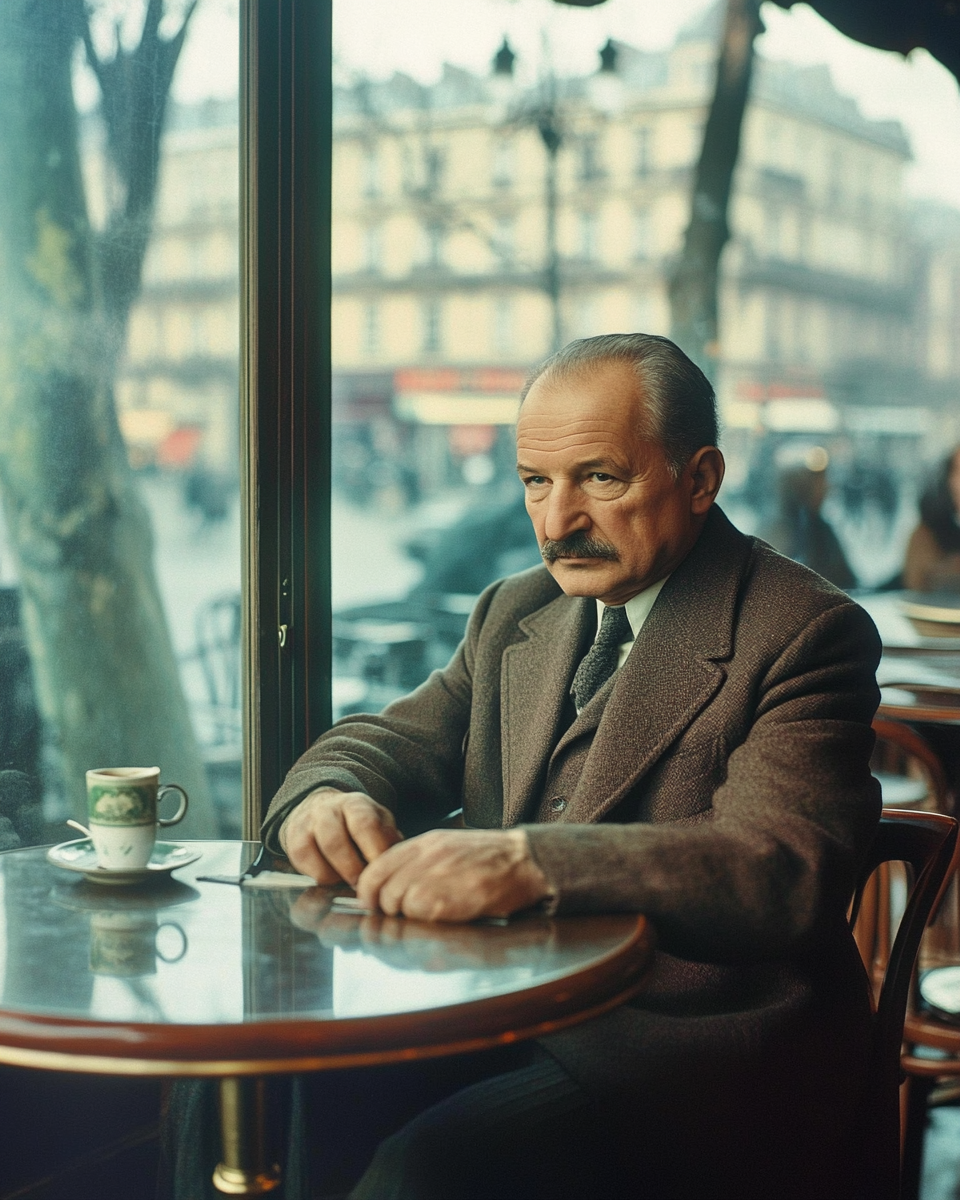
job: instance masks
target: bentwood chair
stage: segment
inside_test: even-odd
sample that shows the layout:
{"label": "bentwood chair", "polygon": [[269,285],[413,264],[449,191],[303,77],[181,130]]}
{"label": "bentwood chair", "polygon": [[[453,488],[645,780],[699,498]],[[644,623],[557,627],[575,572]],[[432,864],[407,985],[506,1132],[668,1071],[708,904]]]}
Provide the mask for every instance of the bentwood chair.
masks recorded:
{"label": "bentwood chair", "polygon": [[[900,1116],[901,1052],[905,1016],[921,938],[942,893],[952,865],[957,842],[957,823],[952,817],[934,812],[887,809],[883,814],[871,849],[863,865],[849,916],[855,934],[865,892],[879,867],[891,863],[903,863],[907,869],[903,910],[892,945],[875,936],[884,926],[874,920],[874,945],[867,954],[862,928],[858,940],[868,972],[874,980],[882,968],[882,980],[875,991],[876,1001],[872,1055],[868,1085],[869,1111],[864,1113],[863,1144],[881,1148],[879,1154],[864,1155],[864,1172],[871,1176],[863,1181],[863,1195],[875,1200],[896,1200],[900,1195]],[[890,891],[887,887],[879,897],[878,911],[890,908]]]}
{"label": "bentwood chair", "polygon": [[[954,815],[953,800],[942,763],[934,750],[919,733],[901,722],[876,718],[872,724],[877,740],[871,763],[873,774],[881,784],[884,809],[892,808],[931,811]],[[876,996],[879,992],[888,961],[895,924],[891,909],[891,895],[903,891],[903,867],[884,863],[867,883],[861,897],[858,918],[854,932]]]}
{"label": "bentwood chair", "polygon": [[[901,1064],[905,1080],[901,1093],[901,1121],[903,1152],[902,1187],[905,1200],[915,1200],[919,1193],[928,1104],[952,1098],[960,1083],[960,1029],[919,1008],[917,992],[913,988],[908,999]],[[940,757],[918,730],[900,721],[878,718],[872,723],[878,740],[872,763],[874,773],[881,783],[885,807],[921,809],[955,815],[955,801]],[[877,988],[889,953],[895,896],[903,886],[902,867],[890,864],[882,866],[867,886],[856,934]],[[921,979],[931,970],[960,966],[960,886],[957,870],[960,842],[943,891],[922,941],[917,962]]]}
{"label": "bentwood chair", "polygon": [[900,808],[921,808],[953,815],[952,797],[943,764],[938,754],[920,733],[903,722],[877,717],[872,725],[877,741],[871,765],[876,778],[880,781],[884,806]]}

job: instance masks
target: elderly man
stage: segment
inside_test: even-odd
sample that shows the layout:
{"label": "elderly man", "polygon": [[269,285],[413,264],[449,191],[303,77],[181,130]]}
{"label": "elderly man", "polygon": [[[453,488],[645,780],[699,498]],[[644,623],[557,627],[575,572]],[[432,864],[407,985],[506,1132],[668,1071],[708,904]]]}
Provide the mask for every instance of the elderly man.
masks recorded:
{"label": "elderly man", "polygon": [[[576,341],[544,363],[525,392],[517,426],[518,469],[545,566],[495,583],[479,598],[463,643],[448,666],[378,716],[358,715],[341,720],[296,763],[267,815],[264,839],[320,883],[348,880],[368,907],[417,918],[458,922],[540,906],[553,913],[636,911],[651,917],[660,945],[652,976],[640,998],[611,1014],[503,1058],[463,1060],[468,1089],[446,1096],[384,1142],[353,1196],[379,1200],[469,1197],[836,1197],[856,1194],[854,1132],[866,1059],[870,1011],[865,977],[844,918],[859,862],[876,826],[881,801],[869,770],[879,642],[870,620],[848,597],[813,573],[734,529],[714,503],[723,475],[712,388],[699,370],[668,340],[636,333]],[[400,830],[426,829],[462,802],[466,829],[435,830],[405,839]]]}

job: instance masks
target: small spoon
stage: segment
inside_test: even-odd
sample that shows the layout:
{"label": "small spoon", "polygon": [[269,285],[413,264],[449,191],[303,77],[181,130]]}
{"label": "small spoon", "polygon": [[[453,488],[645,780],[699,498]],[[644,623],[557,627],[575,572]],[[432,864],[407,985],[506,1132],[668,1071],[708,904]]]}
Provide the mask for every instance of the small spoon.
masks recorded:
{"label": "small spoon", "polygon": [[65,823],[84,834],[88,838],[92,839],[92,833],[89,829],[73,819],[67,818]]}

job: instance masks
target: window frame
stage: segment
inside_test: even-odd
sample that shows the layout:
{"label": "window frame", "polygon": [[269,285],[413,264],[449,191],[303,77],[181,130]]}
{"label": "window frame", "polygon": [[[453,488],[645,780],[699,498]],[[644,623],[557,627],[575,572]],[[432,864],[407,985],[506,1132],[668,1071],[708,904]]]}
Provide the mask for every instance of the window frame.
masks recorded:
{"label": "window frame", "polygon": [[265,809],[291,765],[331,722],[330,478],[330,221],[332,122],[332,0],[241,0],[240,100],[241,356],[240,428],[242,513],[243,778],[243,832],[256,839]]}

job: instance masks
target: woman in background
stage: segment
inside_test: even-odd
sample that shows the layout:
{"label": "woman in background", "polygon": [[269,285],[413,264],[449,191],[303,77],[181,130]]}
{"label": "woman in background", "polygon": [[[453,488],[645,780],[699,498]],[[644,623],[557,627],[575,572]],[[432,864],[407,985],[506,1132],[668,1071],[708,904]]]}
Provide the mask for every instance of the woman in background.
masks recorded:
{"label": "woman in background", "polygon": [[778,513],[774,520],[761,527],[758,535],[785,555],[806,565],[838,587],[850,590],[857,582],[834,530],[821,514],[821,509],[828,490],[827,473],[829,458],[826,449],[816,446],[805,450],[801,461],[784,465],[778,477]]}
{"label": "woman in background", "polygon": [[933,483],[924,493],[919,503],[921,522],[912,533],[907,548],[904,569],[904,584],[908,589],[927,592],[943,591],[960,592],[960,447],[956,447],[942,464]]}

